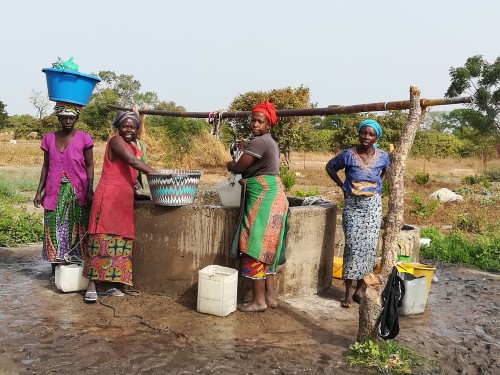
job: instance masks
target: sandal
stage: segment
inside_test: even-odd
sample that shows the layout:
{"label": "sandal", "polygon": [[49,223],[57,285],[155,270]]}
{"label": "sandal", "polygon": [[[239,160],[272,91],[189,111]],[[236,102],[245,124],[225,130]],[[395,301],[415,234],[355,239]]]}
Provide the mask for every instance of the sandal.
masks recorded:
{"label": "sandal", "polygon": [[111,297],[123,297],[124,295],[124,293],[118,289],[116,288],[110,288],[112,289],[108,289],[105,293],[107,293],[105,294]]}
{"label": "sandal", "polygon": [[91,303],[95,303],[96,302],[98,298],[97,296],[97,292],[95,291],[87,291],[84,298],[85,302]]}

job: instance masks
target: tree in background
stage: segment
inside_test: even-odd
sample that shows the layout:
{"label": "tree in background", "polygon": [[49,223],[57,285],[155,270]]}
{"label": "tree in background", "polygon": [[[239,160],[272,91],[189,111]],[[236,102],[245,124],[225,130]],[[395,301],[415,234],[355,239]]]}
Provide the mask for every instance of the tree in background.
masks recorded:
{"label": "tree in background", "polygon": [[7,112],[5,109],[6,105],[1,101],[0,102],[0,129],[4,128],[7,124],[8,117],[9,117]]}
{"label": "tree in background", "polygon": [[[309,89],[300,85],[297,89],[290,87],[268,91],[250,92],[240,95],[234,99],[230,106],[230,111],[250,111],[254,105],[262,102],[267,99],[271,102],[275,104],[277,109],[309,108],[314,106],[309,102],[310,98]],[[290,153],[293,147],[300,148],[302,140],[302,135],[306,128],[311,123],[311,119],[306,117],[288,117],[284,118],[278,118],[277,126],[273,127],[272,133],[278,144],[281,152],[284,156],[286,165],[290,165]],[[235,119],[230,122],[230,135],[237,138],[245,138],[249,136],[248,119]]]}
{"label": "tree in background", "polygon": [[485,142],[482,148],[483,163],[486,163],[487,157],[484,146],[490,142],[494,142],[498,145],[500,136],[500,56],[493,63],[489,63],[480,55],[476,55],[467,59],[464,67],[450,68],[451,83],[445,95],[447,97],[456,97],[465,93],[472,95],[475,101],[468,106],[478,109],[484,116],[484,118],[472,113],[459,113],[455,118],[460,117],[464,120],[469,121],[467,126],[472,132],[490,139],[489,142]]}
{"label": "tree in background", "polygon": [[32,132],[37,132],[42,135],[45,131],[41,126],[41,121],[28,114],[22,115],[15,115],[8,118],[6,127],[14,132],[14,139],[23,138],[27,138],[28,134]]}
{"label": "tree in background", "polygon": [[46,95],[42,91],[38,91],[32,90],[32,94],[30,95],[29,99],[31,103],[35,108],[38,116],[39,121],[40,120],[46,115],[48,107],[50,106],[50,103]]}
{"label": "tree in background", "polygon": [[458,109],[452,111],[445,116],[444,122],[447,128],[452,130],[453,135],[465,142],[465,147],[468,155],[480,155],[485,165],[493,152],[495,146],[498,142],[499,138],[499,134],[492,125],[490,117],[474,109]]}
{"label": "tree in background", "polygon": [[97,74],[102,80],[96,87],[91,97],[87,106],[82,110],[81,121],[88,125],[92,129],[92,133],[97,139],[106,140],[112,132],[110,124],[112,120],[117,114],[116,110],[108,108],[109,104],[119,105],[125,107],[130,107],[133,103],[140,107],[155,107],[159,102],[157,94],[149,91],[144,93],[140,93],[141,83],[131,75],[122,74],[118,75],[112,71],[102,71]]}
{"label": "tree in background", "polygon": [[446,128],[447,124],[445,122],[446,116],[449,112],[441,111],[436,111],[432,112],[429,112],[425,118],[420,130],[423,130],[442,133],[447,131],[448,129]]}
{"label": "tree in background", "polygon": [[129,107],[135,103],[139,108],[147,105],[153,107],[159,102],[157,94],[149,91],[144,93],[140,93],[141,83],[131,75],[122,74],[118,75],[112,71],[99,71],[98,76],[103,80],[97,86],[96,94],[104,90],[110,89],[116,93],[118,98],[118,105]]}

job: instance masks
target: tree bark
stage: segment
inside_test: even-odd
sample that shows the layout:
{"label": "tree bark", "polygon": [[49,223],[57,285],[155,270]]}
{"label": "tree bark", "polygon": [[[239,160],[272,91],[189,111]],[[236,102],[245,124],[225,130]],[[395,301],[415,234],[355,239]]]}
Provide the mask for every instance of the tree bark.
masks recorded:
{"label": "tree bark", "polygon": [[369,273],[365,278],[367,285],[366,295],[360,306],[359,319],[358,342],[364,342],[370,339],[374,341],[378,339],[378,326],[382,305],[381,295],[391,270],[397,260],[397,239],[400,231],[404,224],[404,173],[407,159],[419,126],[427,112],[427,108],[422,109],[420,104],[420,89],[412,86],[410,90],[410,105],[408,119],[399,142],[391,156],[391,165],[387,173],[390,193],[389,198],[389,208],[386,217],[385,229],[383,236],[381,274],[377,283]]}

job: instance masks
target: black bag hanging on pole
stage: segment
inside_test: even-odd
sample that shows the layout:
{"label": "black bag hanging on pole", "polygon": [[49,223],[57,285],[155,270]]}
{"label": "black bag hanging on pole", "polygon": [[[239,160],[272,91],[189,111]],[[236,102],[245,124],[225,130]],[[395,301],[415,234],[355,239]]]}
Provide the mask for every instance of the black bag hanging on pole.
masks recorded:
{"label": "black bag hanging on pole", "polygon": [[397,268],[393,266],[393,268],[386,285],[382,293],[382,299],[383,309],[380,316],[379,333],[380,337],[385,340],[395,338],[399,332],[398,306],[399,308],[402,304],[402,300],[405,293],[405,288],[402,280],[398,274]]}

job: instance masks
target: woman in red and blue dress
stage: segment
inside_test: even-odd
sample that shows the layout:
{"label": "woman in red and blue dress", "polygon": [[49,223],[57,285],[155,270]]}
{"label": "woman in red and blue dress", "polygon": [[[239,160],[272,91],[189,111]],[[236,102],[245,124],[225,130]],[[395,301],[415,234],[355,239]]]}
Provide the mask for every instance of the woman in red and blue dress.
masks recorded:
{"label": "woman in red and blue dress", "polygon": [[[88,250],[85,257],[84,274],[90,281],[85,297],[85,301],[94,303],[97,299],[96,281],[105,284],[118,285],[132,285],[132,248],[134,236],[134,188],[138,170],[147,173],[153,173],[157,171],[140,159],[141,152],[134,144],[139,123],[139,119],[135,112],[129,111],[123,111],[113,122],[113,126],[119,132],[109,139],[105,150],[102,174],[93,199],[89,222],[89,239]],[[120,289],[114,287],[107,290],[108,295],[118,297],[124,295]]]}

